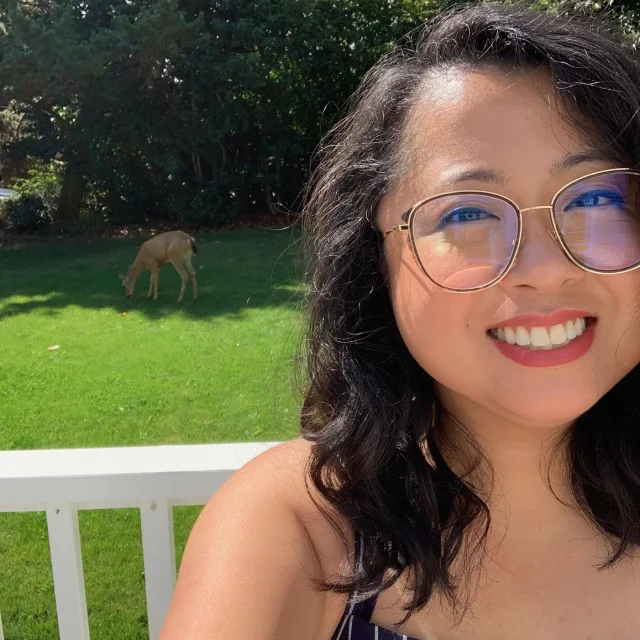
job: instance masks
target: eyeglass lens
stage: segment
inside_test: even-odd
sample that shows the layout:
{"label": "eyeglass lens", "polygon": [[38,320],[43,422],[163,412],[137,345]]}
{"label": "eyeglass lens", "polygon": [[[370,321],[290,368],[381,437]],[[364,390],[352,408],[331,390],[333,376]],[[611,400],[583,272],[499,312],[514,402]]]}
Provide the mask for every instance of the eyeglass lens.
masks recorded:
{"label": "eyeglass lens", "polygon": [[[418,258],[429,277],[441,286],[462,291],[485,286],[502,276],[512,260],[519,232],[519,216],[512,204],[498,197],[473,193],[437,197],[420,206],[414,213],[411,222],[411,233]],[[553,214],[560,241],[576,262],[588,269],[605,272],[618,272],[640,264],[640,176],[629,172],[613,172],[594,175],[567,187],[558,195],[554,203]]]}

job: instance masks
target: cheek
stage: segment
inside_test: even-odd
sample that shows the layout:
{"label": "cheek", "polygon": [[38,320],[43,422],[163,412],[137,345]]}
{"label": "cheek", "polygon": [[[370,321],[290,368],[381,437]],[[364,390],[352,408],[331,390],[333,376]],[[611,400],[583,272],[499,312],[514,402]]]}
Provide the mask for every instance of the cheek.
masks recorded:
{"label": "cheek", "polygon": [[407,348],[420,366],[439,382],[448,384],[465,377],[463,371],[471,371],[473,352],[468,338],[468,326],[472,321],[473,296],[453,294],[438,288],[427,279],[415,263],[409,251],[405,251],[390,262],[390,292],[397,325]]}
{"label": "cheek", "polygon": [[635,368],[640,362],[640,270],[614,276],[599,276],[601,283],[608,291],[613,301],[614,322],[616,330],[611,332],[611,340],[615,341],[616,360],[625,371]]}
{"label": "cheek", "polygon": [[426,338],[437,330],[437,315],[432,311],[437,311],[437,289],[423,274],[414,260],[408,245],[403,238],[403,242],[390,242],[387,246],[386,256],[388,268],[389,286],[393,309],[399,329],[408,347],[413,351],[411,345],[423,342],[419,337]]}

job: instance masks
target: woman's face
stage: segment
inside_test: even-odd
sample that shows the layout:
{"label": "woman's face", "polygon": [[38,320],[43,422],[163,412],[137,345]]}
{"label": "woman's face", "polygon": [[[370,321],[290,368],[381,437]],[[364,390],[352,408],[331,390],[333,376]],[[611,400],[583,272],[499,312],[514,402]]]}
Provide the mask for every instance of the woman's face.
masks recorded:
{"label": "woman's face", "polygon": [[[589,408],[640,361],[640,323],[638,315],[640,269],[619,275],[597,275],[584,271],[570,261],[548,231],[551,223],[548,208],[523,213],[524,239],[514,266],[498,284],[474,293],[454,293],[438,288],[418,269],[409,246],[408,233],[390,233],[384,242],[392,302],[399,330],[414,359],[435,379],[447,403],[468,415],[485,414],[515,424],[552,427],[567,424]],[[490,191],[506,196],[523,208],[549,204],[556,191],[571,181],[592,172],[620,166],[604,157],[560,165],[567,157],[593,148],[564,122],[556,109],[551,80],[541,72],[507,76],[496,70],[474,71],[449,70],[434,78],[411,115],[407,137],[407,170],[381,204],[377,221],[382,232],[402,223],[400,215],[419,200],[440,192],[466,189]],[[504,343],[488,332],[499,325],[525,329],[531,337],[538,327],[545,328],[582,315],[596,317],[589,339],[582,339],[580,350],[570,344],[532,357],[530,348],[516,345],[505,352]],[[501,183],[484,175],[457,180],[455,175],[474,170],[497,173]]]}

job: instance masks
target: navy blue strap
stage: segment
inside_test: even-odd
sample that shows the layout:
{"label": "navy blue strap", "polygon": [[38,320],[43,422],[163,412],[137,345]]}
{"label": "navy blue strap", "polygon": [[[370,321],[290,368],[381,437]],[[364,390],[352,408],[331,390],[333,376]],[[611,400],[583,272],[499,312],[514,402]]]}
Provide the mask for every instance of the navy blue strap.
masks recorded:
{"label": "navy blue strap", "polygon": [[353,615],[356,617],[366,621],[370,621],[377,601],[377,595],[362,602],[356,603],[353,610]]}
{"label": "navy blue strap", "polygon": [[[366,621],[370,621],[372,615],[377,601],[377,595],[364,601],[356,603],[353,608],[352,613],[353,615]],[[355,538],[355,547],[354,545],[355,561],[356,567],[361,566],[363,549],[361,543],[361,536],[359,533]]]}

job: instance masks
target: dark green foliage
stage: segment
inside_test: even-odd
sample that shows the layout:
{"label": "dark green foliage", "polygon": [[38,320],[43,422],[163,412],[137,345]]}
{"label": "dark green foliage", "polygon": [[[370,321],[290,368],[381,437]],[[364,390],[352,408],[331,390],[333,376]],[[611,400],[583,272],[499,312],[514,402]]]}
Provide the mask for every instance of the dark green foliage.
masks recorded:
{"label": "dark green foliage", "polygon": [[226,220],[238,213],[283,208],[297,210],[299,192],[307,176],[311,153],[366,70],[399,36],[436,11],[436,0],[405,0],[383,3],[373,0],[261,0],[254,2],[187,0],[95,0],[89,3],[72,0],[53,0],[45,3],[15,2],[0,10],[0,28],[6,32],[0,43],[0,107],[6,107],[2,117],[0,163],[12,174],[22,175],[34,162],[46,167],[54,158],[62,166],[55,217],[62,222],[107,219],[114,224],[164,219],[189,225]]}
{"label": "dark green foliage", "polygon": [[[237,214],[278,209],[297,210],[312,153],[322,135],[340,115],[343,105],[369,67],[400,37],[444,7],[460,3],[450,0],[263,0],[242,3],[237,0],[48,0],[44,2],[14,0],[0,4],[0,172],[6,178],[30,176],[31,184],[43,184],[39,171],[55,177],[55,188],[41,194],[48,201],[55,192],[54,216],[63,228],[86,228],[99,224],[125,224],[162,220],[179,222],[189,226],[225,221]],[[539,0],[537,6],[563,11],[571,7],[612,10],[633,37],[637,36],[638,13],[634,0],[612,4],[608,2]]]}
{"label": "dark green foliage", "polygon": [[39,233],[47,230],[50,220],[45,203],[40,196],[31,194],[19,194],[17,196],[0,200],[0,220],[4,220],[7,227],[11,230],[23,233]]}

